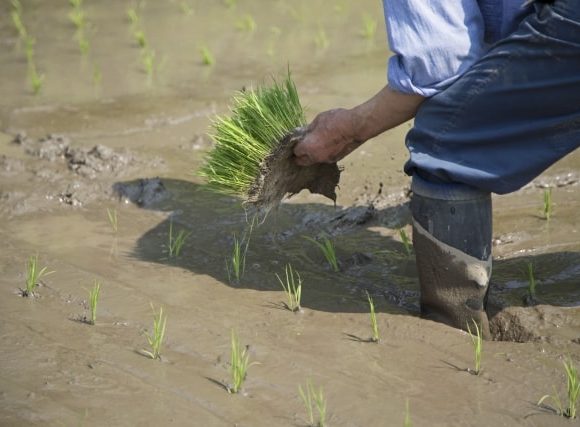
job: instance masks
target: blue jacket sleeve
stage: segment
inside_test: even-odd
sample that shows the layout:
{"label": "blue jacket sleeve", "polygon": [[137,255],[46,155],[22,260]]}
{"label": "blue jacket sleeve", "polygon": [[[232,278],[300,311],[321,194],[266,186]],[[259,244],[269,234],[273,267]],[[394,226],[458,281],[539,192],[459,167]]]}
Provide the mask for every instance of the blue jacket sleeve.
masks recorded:
{"label": "blue jacket sleeve", "polygon": [[389,58],[388,67],[388,82],[393,89],[406,93],[414,93],[429,97],[446,88],[482,56],[485,50],[484,37],[484,22],[476,0],[383,0],[389,45],[394,55]]}

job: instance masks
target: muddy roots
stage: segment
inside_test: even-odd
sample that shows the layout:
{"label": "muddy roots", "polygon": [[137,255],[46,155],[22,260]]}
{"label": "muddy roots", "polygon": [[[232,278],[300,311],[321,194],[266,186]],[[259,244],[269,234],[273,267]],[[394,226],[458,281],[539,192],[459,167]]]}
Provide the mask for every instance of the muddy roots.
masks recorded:
{"label": "muddy roots", "polygon": [[298,193],[303,189],[307,189],[312,193],[320,194],[336,202],[336,188],[339,182],[341,170],[336,163],[328,164],[317,164],[304,167],[295,164],[293,150],[295,144],[299,142],[304,135],[303,131],[299,129],[285,137],[274,151],[264,159],[260,167],[260,173],[249,190],[246,202],[261,211],[267,212],[280,204],[282,200],[287,194],[291,196]]}

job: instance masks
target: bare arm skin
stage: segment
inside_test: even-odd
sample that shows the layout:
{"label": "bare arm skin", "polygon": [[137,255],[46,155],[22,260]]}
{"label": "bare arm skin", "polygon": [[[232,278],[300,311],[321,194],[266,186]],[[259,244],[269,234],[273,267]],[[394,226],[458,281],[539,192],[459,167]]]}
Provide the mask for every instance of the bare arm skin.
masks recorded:
{"label": "bare arm skin", "polygon": [[330,163],[338,161],[353,151],[369,139],[414,117],[419,107],[426,98],[416,94],[406,94],[393,90],[387,85],[369,100],[351,109],[334,109],[319,114],[307,128],[305,136],[294,148],[297,165],[306,166],[318,163]]}

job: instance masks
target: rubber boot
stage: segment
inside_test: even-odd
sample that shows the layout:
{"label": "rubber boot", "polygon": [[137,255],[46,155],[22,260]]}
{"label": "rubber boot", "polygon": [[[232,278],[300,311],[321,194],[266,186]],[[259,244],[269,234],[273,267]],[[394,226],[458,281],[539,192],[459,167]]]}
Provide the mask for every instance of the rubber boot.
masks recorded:
{"label": "rubber boot", "polygon": [[492,215],[491,194],[463,184],[433,182],[414,175],[412,182],[412,193],[411,208],[413,219],[413,240],[421,292],[421,310],[424,317],[466,330],[469,326],[474,333],[474,320],[478,325],[484,338],[490,339],[489,323],[485,308],[487,294],[492,268],[491,246],[492,232]]}

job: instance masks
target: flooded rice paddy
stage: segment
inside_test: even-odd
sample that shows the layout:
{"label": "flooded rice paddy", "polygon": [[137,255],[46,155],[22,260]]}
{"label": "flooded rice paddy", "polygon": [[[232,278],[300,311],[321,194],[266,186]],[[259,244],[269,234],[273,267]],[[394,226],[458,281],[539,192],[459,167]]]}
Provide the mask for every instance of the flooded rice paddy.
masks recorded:
{"label": "flooded rice paddy", "polygon": [[[69,1],[22,1],[22,22],[35,41],[32,59],[41,87],[32,85],[30,49],[13,24],[10,1],[0,2],[0,254],[0,426],[85,425],[305,426],[310,422],[297,388],[309,381],[324,389],[328,426],[403,426],[406,402],[414,426],[566,426],[575,424],[536,404],[544,394],[565,390],[562,362],[567,355],[580,366],[580,154],[573,153],[515,194],[494,198],[494,269],[490,299],[495,318],[495,341],[485,343],[480,377],[466,372],[473,366],[471,342],[465,333],[419,318],[417,277],[413,257],[401,242],[400,229],[411,234],[407,178],[402,171],[405,133],[412,124],[405,124],[371,141],[345,159],[337,206],[316,195],[301,194],[285,202],[251,233],[243,277],[235,281],[227,267],[235,240],[247,230],[249,219],[237,200],[208,192],[196,172],[212,142],[205,133],[214,114],[227,114],[229,98],[235,92],[291,70],[310,120],[320,110],[360,103],[385,84],[388,54],[380,2],[316,1],[149,1],[137,3],[104,0],[84,2],[82,32],[72,21]],[[252,361],[241,394],[229,394],[230,333],[234,329]],[[301,312],[293,313],[284,308],[285,297],[276,276],[290,262],[303,278]],[[154,323],[150,304],[167,312],[166,338],[160,362],[143,356]],[[34,298],[21,297],[28,257],[38,254],[39,264],[55,272],[45,277]],[[330,268],[321,251],[304,237],[328,237],[335,245],[340,271]],[[102,284],[96,326],[80,322],[88,313],[88,291],[96,280]],[[371,334],[366,291],[374,298],[381,342],[367,343]],[[182,230],[187,236],[179,256],[169,256],[169,226],[177,233]],[[541,216],[544,189],[552,188],[554,211],[550,222]],[[537,287],[534,305],[529,306],[527,264],[533,265]],[[107,214],[116,212],[116,232]]]}

